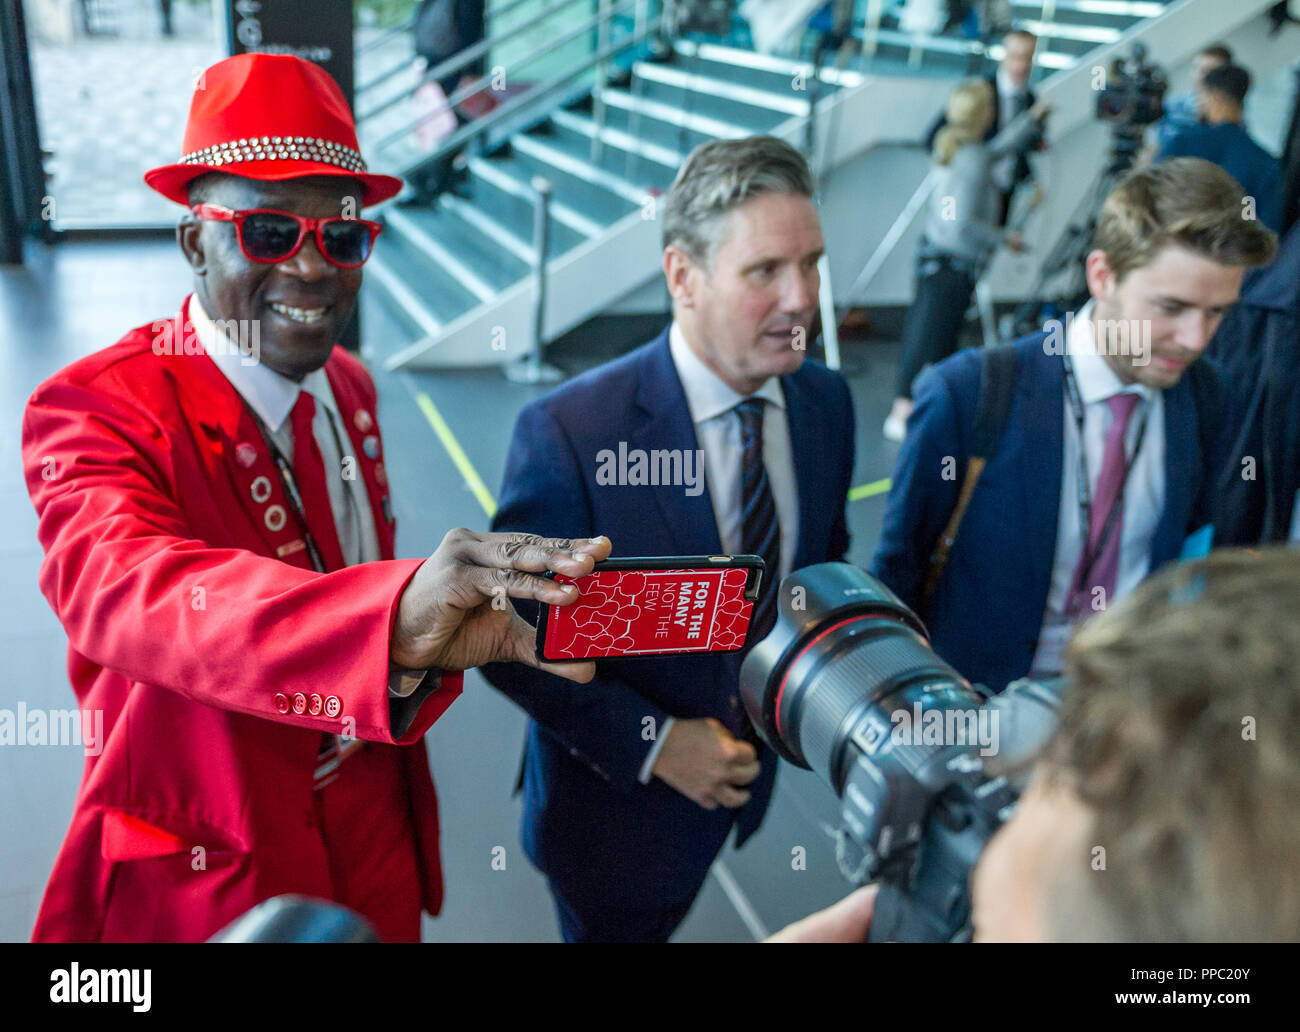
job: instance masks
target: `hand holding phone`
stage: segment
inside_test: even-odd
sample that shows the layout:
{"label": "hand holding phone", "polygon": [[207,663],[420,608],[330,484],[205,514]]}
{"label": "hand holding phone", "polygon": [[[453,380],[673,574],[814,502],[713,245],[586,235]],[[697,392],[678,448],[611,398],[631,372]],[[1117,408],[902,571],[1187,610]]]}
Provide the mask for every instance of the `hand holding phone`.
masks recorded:
{"label": "hand holding phone", "polygon": [[602,658],[735,651],[744,647],[752,611],[761,583],[764,562],[759,556],[709,556],[610,559],[597,563],[590,574],[576,577],[550,573],[557,582],[574,584],[580,590],[578,601],[566,606],[549,605],[540,610],[537,632],[537,656],[546,663]]}

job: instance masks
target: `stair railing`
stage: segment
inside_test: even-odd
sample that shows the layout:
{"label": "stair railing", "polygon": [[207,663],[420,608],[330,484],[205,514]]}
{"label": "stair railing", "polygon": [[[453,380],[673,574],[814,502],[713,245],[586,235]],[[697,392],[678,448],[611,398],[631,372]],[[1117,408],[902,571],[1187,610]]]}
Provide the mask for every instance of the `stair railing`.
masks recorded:
{"label": "stair railing", "polygon": [[[493,111],[458,128],[403,171],[407,174],[455,153],[476,139],[485,141],[494,130],[511,120],[545,115],[560,92],[595,69],[597,82],[607,82],[611,60],[648,42],[660,30],[663,14],[647,15],[647,0],[601,0],[597,12],[514,60],[504,73],[507,81],[517,78],[520,70],[594,30],[597,36],[596,48],[582,60],[498,105]],[[443,78],[469,65],[499,44],[517,36],[578,3],[588,4],[591,0],[552,0],[541,13],[497,34],[488,37],[428,70],[422,78]],[[453,108],[493,88],[495,76],[485,76],[454,91],[446,99]],[[410,136],[427,116],[422,113],[376,141],[370,148],[377,153]],[[364,122],[411,98],[413,90],[399,93],[364,111],[358,120]],[[635,21],[631,31],[616,37],[613,31],[614,22],[629,14]],[[597,91],[596,140],[603,126],[604,115]],[[396,73],[390,69],[366,85],[376,84]]]}

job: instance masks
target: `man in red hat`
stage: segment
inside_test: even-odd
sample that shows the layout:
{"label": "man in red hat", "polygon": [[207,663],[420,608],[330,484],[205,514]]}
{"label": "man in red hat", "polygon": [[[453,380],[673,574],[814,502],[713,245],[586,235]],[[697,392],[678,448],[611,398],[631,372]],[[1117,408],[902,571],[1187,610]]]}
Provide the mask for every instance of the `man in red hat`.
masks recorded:
{"label": "man in red hat", "polygon": [[[339,902],[365,915],[386,941],[418,941],[421,909],[437,914],[442,898],[436,799],[421,736],[461,691],[461,670],[500,658],[535,663],[531,633],[505,596],[566,604],[575,593],[539,576],[547,570],[581,576],[609,552],[609,542],[451,531],[428,559],[393,560],[394,525],[371,378],[335,341],[352,308],[379,225],[355,217],[356,208],[394,196],[401,180],[366,172],[347,105],[332,78],[310,62],[287,56],[241,55],[208,68],[193,99],[181,160],[146,174],[148,184],[189,209],[177,234],[196,286],[174,317],[136,328],[115,344],[62,370],[35,390],[22,427],[25,467],[45,554],[40,586],[69,634],[69,675],[83,711],[103,714],[102,740],[91,743],[68,835],[56,862],[33,932],[34,940],[202,940],[265,898],[293,892]],[[566,665],[553,672],[588,681],[594,667]]]}

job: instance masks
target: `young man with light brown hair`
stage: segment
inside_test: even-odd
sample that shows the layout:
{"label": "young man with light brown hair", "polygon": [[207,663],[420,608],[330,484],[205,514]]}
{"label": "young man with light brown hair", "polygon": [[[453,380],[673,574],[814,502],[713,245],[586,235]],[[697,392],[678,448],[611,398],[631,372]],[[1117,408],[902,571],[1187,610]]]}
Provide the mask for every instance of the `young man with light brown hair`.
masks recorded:
{"label": "young man with light brown hair", "polygon": [[[1236,302],[1246,267],[1269,263],[1276,250],[1276,235],[1243,215],[1243,191],[1221,168],[1200,159],[1178,159],[1131,173],[1106,197],[1085,270],[1091,301],[1045,330],[1000,348],[964,351],[924,372],[917,382],[916,405],[900,455],[872,571],[924,618],[936,651],[970,679],[998,690],[1019,676],[1052,677],[1061,672],[1061,651],[1075,623],[1135,588],[1147,574],[1185,551],[1203,553],[1211,536],[1212,475],[1221,452],[1219,387],[1208,365],[1195,365],[1226,310]],[[986,373],[1005,387],[1001,429],[992,447],[976,445],[975,423]],[[986,460],[960,514],[956,506],[977,448]]]}

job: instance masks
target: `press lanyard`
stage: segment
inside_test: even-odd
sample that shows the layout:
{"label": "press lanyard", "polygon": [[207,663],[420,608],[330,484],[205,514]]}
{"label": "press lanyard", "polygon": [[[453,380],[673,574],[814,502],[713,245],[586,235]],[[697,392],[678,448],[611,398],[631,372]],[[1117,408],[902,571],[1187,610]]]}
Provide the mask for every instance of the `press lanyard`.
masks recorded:
{"label": "press lanyard", "polygon": [[312,565],[317,572],[324,574],[327,570],[322,555],[310,531],[301,497],[291,468],[260,416],[254,413],[254,418],[268,446],[274,461],[288,501],[301,528]]}
{"label": "press lanyard", "polygon": [[1133,454],[1126,461],[1120,486],[1100,532],[1095,548],[1090,548],[1090,533],[1092,506],[1091,487],[1084,436],[1085,411],[1069,353],[1064,356],[1067,394],[1077,430],[1079,477],[1078,492],[1082,547],[1082,560],[1079,565],[1079,575],[1075,584],[1076,589],[1088,583],[1088,577],[1115,527],[1120,515],[1128,478],[1139,455],[1145,438],[1149,408],[1144,404],[1140,417]]}

